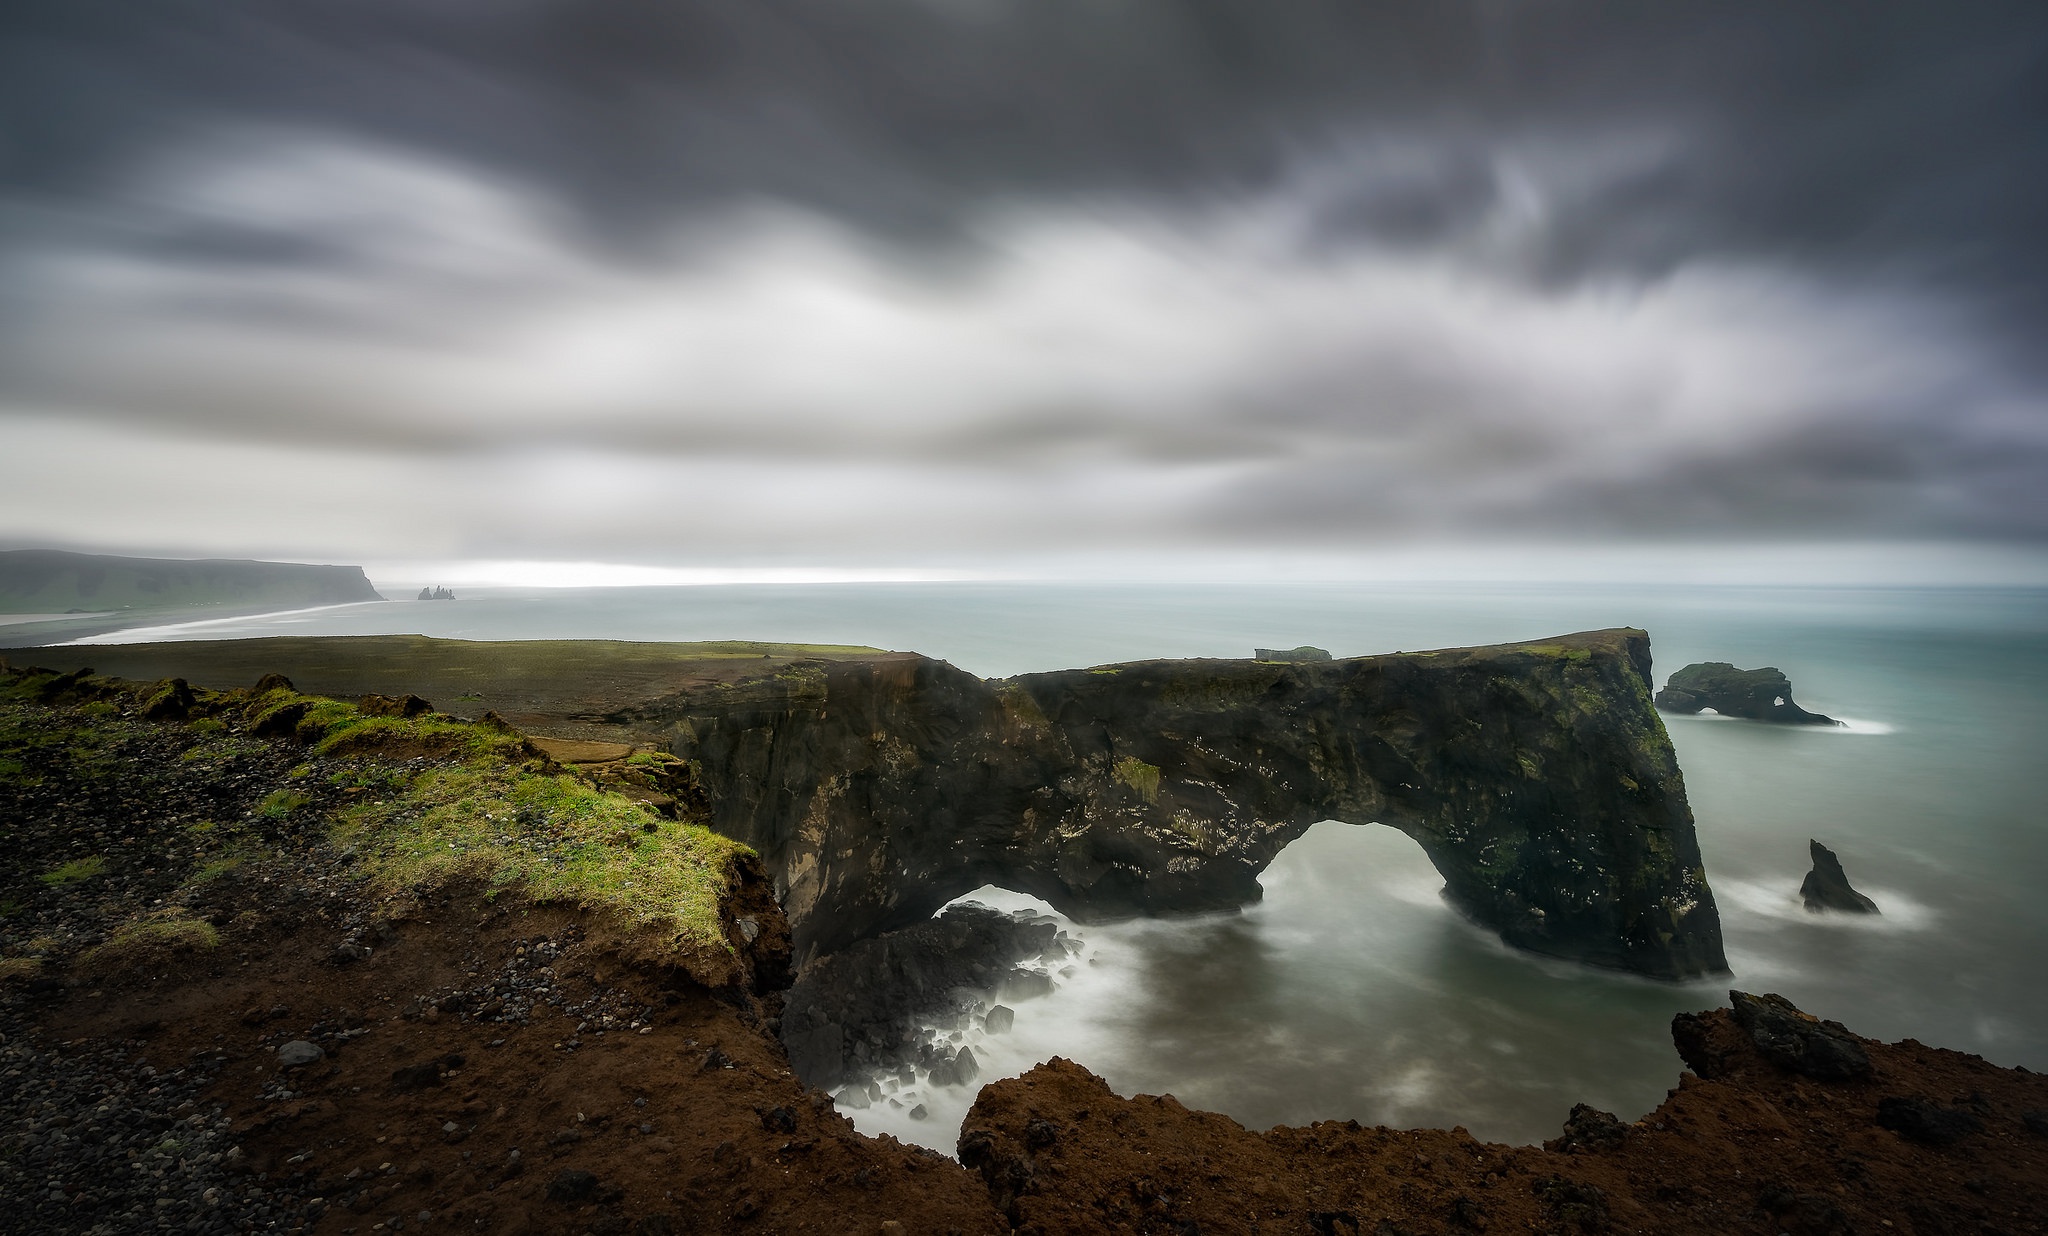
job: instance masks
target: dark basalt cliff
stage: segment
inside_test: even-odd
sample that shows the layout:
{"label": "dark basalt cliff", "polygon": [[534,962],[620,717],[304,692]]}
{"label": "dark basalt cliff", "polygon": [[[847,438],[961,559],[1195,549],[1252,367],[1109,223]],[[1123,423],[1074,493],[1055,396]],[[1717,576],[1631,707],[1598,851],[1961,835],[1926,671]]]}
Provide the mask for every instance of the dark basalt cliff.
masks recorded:
{"label": "dark basalt cliff", "polygon": [[676,753],[695,762],[715,827],[757,848],[779,879],[801,961],[924,918],[958,894],[990,881],[1038,895],[1078,919],[1235,907],[1259,898],[1258,874],[1286,844],[1321,819],[1392,825],[1417,840],[1445,878],[1449,899],[1515,947],[1666,978],[1725,970],[1719,924],[1674,755],[1651,702],[1649,638],[1624,628],[1526,644],[1297,663],[1215,660],[1145,662],[985,681],[944,663],[915,657],[799,661],[747,680],[707,682],[609,714],[607,721],[663,735]]}
{"label": "dark basalt cliff", "polygon": [[136,558],[41,550],[0,551],[0,612],[59,613],[73,609],[110,610],[126,608],[155,609],[192,605],[320,605],[381,600],[360,567],[231,560],[181,560]]}

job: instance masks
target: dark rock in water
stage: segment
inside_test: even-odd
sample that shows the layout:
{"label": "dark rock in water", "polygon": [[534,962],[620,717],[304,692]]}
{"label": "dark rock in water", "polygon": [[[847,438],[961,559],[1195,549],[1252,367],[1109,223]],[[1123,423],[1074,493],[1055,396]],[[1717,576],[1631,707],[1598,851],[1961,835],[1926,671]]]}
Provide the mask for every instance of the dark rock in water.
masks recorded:
{"label": "dark rock in water", "polygon": [[[921,1026],[953,1022],[964,1026],[975,1005],[1012,980],[1017,962],[1037,956],[1053,940],[1057,927],[1051,919],[1018,919],[972,903],[950,907],[940,917],[868,940],[814,963],[786,994],[781,1036],[797,1073],[810,1087],[831,1088],[855,1073],[894,1068],[917,1059]],[[963,1049],[959,1054],[935,1055],[924,1062],[938,1085],[965,1059],[967,1081],[979,1073],[974,1056]]]}
{"label": "dark rock in water", "polygon": [[1919,1096],[1895,1096],[1881,1099],[1877,1105],[1876,1118],[1878,1124],[1907,1138],[1927,1145],[1942,1146],[1949,1145],[1983,1129],[1982,1121],[1970,1112],[1938,1104]]}
{"label": "dark rock in water", "polygon": [[1255,659],[1260,661],[1290,663],[1300,663],[1329,661],[1333,659],[1331,653],[1324,649],[1304,645],[1288,650],[1280,650],[1261,648],[1255,649]]}
{"label": "dark rock in water", "polygon": [[1021,1001],[1050,995],[1056,987],[1050,975],[1037,971],[1019,970],[1014,972],[1002,983],[998,994],[1005,999]]}
{"label": "dark rock in water", "polygon": [[1875,914],[1881,913],[1874,901],[1852,888],[1837,855],[1816,840],[1809,839],[1813,867],[1803,881],[1800,892],[1806,909],[1811,912],[1832,911]]}
{"label": "dark rock in water", "polygon": [[1014,1028],[1014,1010],[1006,1006],[998,1004],[989,1009],[985,1017],[985,1029],[988,1034],[1006,1034]]}
{"label": "dark rock in water", "polygon": [[1867,1076],[1871,1070],[1869,1057],[1854,1035],[1838,1023],[1822,1021],[1802,1011],[1785,998],[1775,994],[1757,996],[1731,990],[1732,1017],[1767,1060],[1790,1071],[1821,1080],[1845,1080]]}
{"label": "dark rock in water", "polygon": [[1827,716],[1805,711],[1794,702],[1788,677],[1774,667],[1743,671],[1728,663],[1694,663],[1672,674],[1665,688],[1657,693],[1655,702],[1659,709],[1689,715],[1709,708],[1722,715],[1782,723],[1832,726],[1842,724]]}

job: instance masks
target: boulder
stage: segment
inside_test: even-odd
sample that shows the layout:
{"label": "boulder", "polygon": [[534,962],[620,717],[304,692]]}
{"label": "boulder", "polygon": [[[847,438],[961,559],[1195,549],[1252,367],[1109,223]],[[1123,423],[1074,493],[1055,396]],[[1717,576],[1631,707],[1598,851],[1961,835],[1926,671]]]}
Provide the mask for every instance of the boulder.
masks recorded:
{"label": "boulder", "polygon": [[1666,711],[1688,715],[1711,709],[1721,715],[1790,724],[1837,725],[1842,723],[1824,715],[1808,712],[1795,704],[1789,679],[1774,666],[1744,671],[1729,663],[1694,663],[1675,672],[1655,698],[1656,706]]}
{"label": "boulder", "polygon": [[1811,912],[1837,911],[1849,913],[1878,914],[1880,910],[1872,900],[1852,887],[1837,856],[1816,840],[1810,839],[1809,844],[1813,866],[1803,881],[1800,892],[1806,909]]}
{"label": "boulder", "polygon": [[1781,995],[1769,994],[1758,996],[1731,990],[1732,1017],[1766,1059],[1784,1069],[1821,1080],[1838,1081],[1868,1076],[1871,1070],[1870,1059],[1856,1037],[1837,1023],[1826,1022],[1802,1011]]}
{"label": "boulder", "polygon": [[1255,648],[1255,659],[1259,661],[1291,663],[1303,663],[1329,661],[1333,659],[1332,654],[1324,649],[1306,645],[1286,650]]}

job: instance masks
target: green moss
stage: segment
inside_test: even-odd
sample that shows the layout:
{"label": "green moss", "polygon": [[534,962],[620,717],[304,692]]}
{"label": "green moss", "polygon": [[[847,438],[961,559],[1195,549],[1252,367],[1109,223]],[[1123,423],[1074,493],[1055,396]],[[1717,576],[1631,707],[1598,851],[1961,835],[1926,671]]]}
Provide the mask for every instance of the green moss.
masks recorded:
{"label": "green moss", "polygon": [[65,887],[83,883],[104,873],[106,866],[105,858],[98,856],[93,856],[66,863],[38,877],[43,884],[52,887]]}
{"label": "green moss", "polygon": [[204,920],[175,915],[131,922],[117,929],[107,941],[81,954],[80,963],[90,969],[106,969],[127,966],[165,952],[211,950],[219,945],[218,931]]}
{"label": "green moss", "polygon": [[119,716],[119,708],[109,701],[99,700],[94,700],[81,705],[78,710],[81,715],[98,719]]}
{"label": "green moss", "polygon": [[1161,779],[1161,768],[1127,756],[1117,760],[1114,766],[1114,773],[1117,780],[1135,790],[1147,804],[1156,803]]}
{"label": "green moss", "polygon": [[189,729],[196,734],[212,736],[223,733],[226,729],[225,723],[214,717],[202,717],[189,722]]}
{"label": "green moss", "polygon": [[281,789],[269,793],[257,807],[254,814],[260,818],[273,821],[283,820],[296,811],[306,806],[313,800],[303,792]]}
{"label": "green moss", "polygon": [[242,867],[246,860],[240,855],[228,855],[201,865],[187,881],[187,887],[194,887],[208,883]]}
{"label": "green moss", "polygon": [[0,959],[0,982],[18,979],[26,979],[32,977],[40,970],[42,963],[38,958],[13,957]]}
{"label": "green moss", "polygon": [[389,893],[423,892],[460,878],[476,878],[496,889],[518,889],[535,900],[567,902],[610,912],[628,925],[654,929],[679,946],[724,947],[719,906],[731,883],[734,860],[751,851],[702,827],[667,820],[622,795],[604,792],[568,775],[539,773],[487,759],[422,773],[404,793],[387,802],[357,805],[339,817],[333,837],[337,844],[353,847],[375,883]]}

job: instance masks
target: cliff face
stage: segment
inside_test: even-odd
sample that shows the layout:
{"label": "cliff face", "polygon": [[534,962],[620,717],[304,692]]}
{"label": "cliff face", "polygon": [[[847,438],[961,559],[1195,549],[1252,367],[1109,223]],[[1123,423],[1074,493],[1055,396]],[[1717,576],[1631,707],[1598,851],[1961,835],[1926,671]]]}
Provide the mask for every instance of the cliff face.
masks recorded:
{"label": "cliff face", "polygon": [[23,613],[59,613],[73,609],[159,608],[186,605],[278,603],[312,605],[381,600],[359,566],[331,566],[232,560],[170,560],[120,557],[55,551],[0,551],[0,611]]}
{"label": "cliff face", "polygon": [[753,680],[707,684],[613,714],[612,721],[664,733],[676,753],[696,762],[716,828],[758,849],[780,881],[801,960],[928,916],[947,900],[988,881],[1036,894],[1078,919],[1238,906],[1259,898],[1258,874],[1286,844],[1321,819],[1390,824],[1416,839],[1439,869],[1454,903],[1518,948],[1673,979],[1725,969],[1718,921],[1673,752],[1651,703],[1649,641],[1642,631],[1612,629],[1538,643],[1316,662],[1158,661],[986,681],[926,658],[799,662]]}

